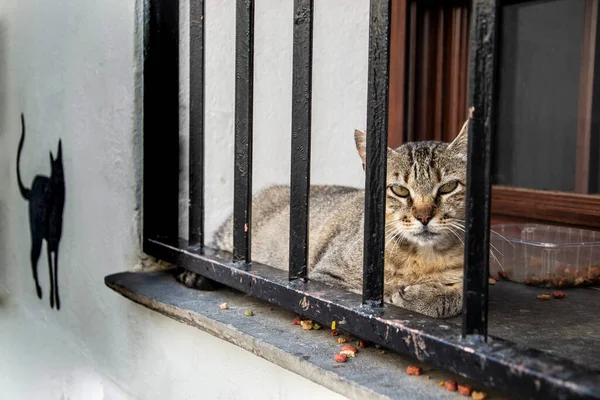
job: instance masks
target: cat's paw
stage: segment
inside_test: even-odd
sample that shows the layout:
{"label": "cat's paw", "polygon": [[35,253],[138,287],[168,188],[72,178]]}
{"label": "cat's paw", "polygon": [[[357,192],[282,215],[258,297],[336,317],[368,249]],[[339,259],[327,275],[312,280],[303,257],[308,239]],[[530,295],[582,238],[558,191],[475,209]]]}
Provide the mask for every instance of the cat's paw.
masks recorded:
{"label": "cat's paw", "polygon": [[441,283],[428,283],[398,287],[397,291],[391,295],[391,303],[400,307],[435,318],[446,318],[456,315],[461,312],[462,304],[462,293],[459,288],[452,285],[445,285]]}
{"label": "cat's paw", "polygon": [[207,291],[213,291],[222,286],[219,283],[204,277],[196,273],[189,271],[184,271],[176,277],[177,281],[182,283],[189,288]]}

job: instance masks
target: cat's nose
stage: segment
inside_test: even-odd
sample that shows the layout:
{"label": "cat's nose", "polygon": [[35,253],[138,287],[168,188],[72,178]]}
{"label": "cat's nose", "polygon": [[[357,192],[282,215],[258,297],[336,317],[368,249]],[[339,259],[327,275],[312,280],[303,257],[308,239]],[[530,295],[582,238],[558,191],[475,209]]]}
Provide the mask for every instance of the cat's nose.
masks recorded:
{"label": "cat's nose", "polygon": [[432,218],[432,216],[425,214],[419,214],[421,215],[416,215],[416,218],[425,226],[429,223]]}

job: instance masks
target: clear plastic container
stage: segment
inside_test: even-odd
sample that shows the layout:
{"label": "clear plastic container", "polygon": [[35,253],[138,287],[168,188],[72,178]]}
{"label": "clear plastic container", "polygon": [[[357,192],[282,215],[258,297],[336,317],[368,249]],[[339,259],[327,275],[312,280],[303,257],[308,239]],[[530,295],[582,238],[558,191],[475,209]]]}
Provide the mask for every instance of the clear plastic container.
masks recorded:
{"label": "clear plastic container", "polygon": [[575,228],[535,224],[504,224],[500,225],[492,225],[490,264],[490,274],[495,277],[535,286],[562,288],[596,285],[600,285],[600,232]]}

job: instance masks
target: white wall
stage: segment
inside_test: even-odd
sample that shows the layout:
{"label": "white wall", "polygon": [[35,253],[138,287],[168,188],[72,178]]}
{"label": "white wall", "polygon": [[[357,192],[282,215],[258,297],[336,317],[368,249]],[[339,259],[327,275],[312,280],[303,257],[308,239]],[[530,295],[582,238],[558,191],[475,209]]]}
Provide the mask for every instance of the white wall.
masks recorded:
{"label": "white wall", "polygon": [[[315,4],[313,63],[312,163],[311,178],[313,184],[339,184],[360,187],[364,187],[364,174],[354,144],[354,129],[364,129],[366,124],[368,33],[369,1],[318,0]],[[289,183],[290,178],[293,0],[257,0],[255,8],[254,111],[254,193],[272,183]],[[233,180],[235,41],[235,2],[230,0],[207,0],[206,13],[207,44],[206,49],[206,133],[208,137],[206,148],[206,191],[211,194],[206,200],[206,229],[209,236],[232,210]],[[182,85],[181,98],[181,128],[182,143],[187,144],[188,91],[186,78],[189,71],[188,58],[187,24],[183,25],[181,39],[181,67]],[[187,193],[184,189],[181,198],[181,237],[187,237]],[[187,161],[184,153],[182,163],[181,183],[187,182]],[[182,0],[181,20],[188,21],[187,0]]]}
{"label": "white wall", "polygon": [[[0,4],[0,254],[0,385],[3,399],[84,399],[241,398],[307,398],[337,398],[333,393],[234,346],[137,306],[104,287],[104,275],[132,268],[138,262],[139,236],[139,101],[139,37],[135,22],[140,16],[133,1],[3,0]],[[353,129],[365,127],[368,2],[321,0],[316,4],[313,124],[313,182],[362,185],[363,176],[353,142]],[[255,112],[255,189],[289,180],[289,164],[291,101],[291,0],[258,0],[256,5]],[[207,156],[208,228],[212,231],[231,209],[233,165],[234,43],[234,0],[207,0]],[[62,309],[58,312],[49,308],[48,266],[43,252],[38,267],[44,300],[37,299],[29,264],[28,204],[19,196],[15,173],[16,151],[20,134],[19,112],[25,112],[28,130],[21,162],[21,172],[27,187],[36,174],[49,174],[48,151],[56,152],[58,139],[62,137],[66,187],[66,201],[59,264]],[[181,127],[186,130],[187,101],[181,102]],[[187,99],[185,80],[182,84],[182,100]],[[182,7],[182,18],[187,18],[185,3]]]}

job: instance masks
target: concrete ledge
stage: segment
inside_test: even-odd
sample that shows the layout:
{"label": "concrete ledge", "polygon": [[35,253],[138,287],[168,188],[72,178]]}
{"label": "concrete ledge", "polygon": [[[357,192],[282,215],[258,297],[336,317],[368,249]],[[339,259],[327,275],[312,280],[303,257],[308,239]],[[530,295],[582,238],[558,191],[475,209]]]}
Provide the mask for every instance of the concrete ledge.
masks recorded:
{"label": "concrete ledge", "polygon": [[[464,397],[457,393],[449,392],[439,386],[440,381],[454,379],[462,383],[467,380],[432,368],[409,358],[387,352],[383,353],[372,345],[360,351],[354,359],[342,364],[334,362],[333,358],[342,345],[337,343],[338,337],[332,337],[329,327],[318,330],[305,331],[299,326],[293,326],[292,322],[296,315],[233,290],[225,289],[214,292],[204,292],[186,288],[175,280],[170,271],[143,273],[126,272],[105,277],[106,285],[130,300],[184,323],[191,325],[238,346],[297,374],[352,399],[456,399]],[[425,373],[421,376],[410,376],[405,373],[407,365],[420,365]],[[477,390],[483,390],[488,393],[488,399],[504,398],[498,393],[467,381]],[[230,308],[222,311],[218,305],[227,302]],[[244,316],[245,310],[253,310],[253,316]]]}

